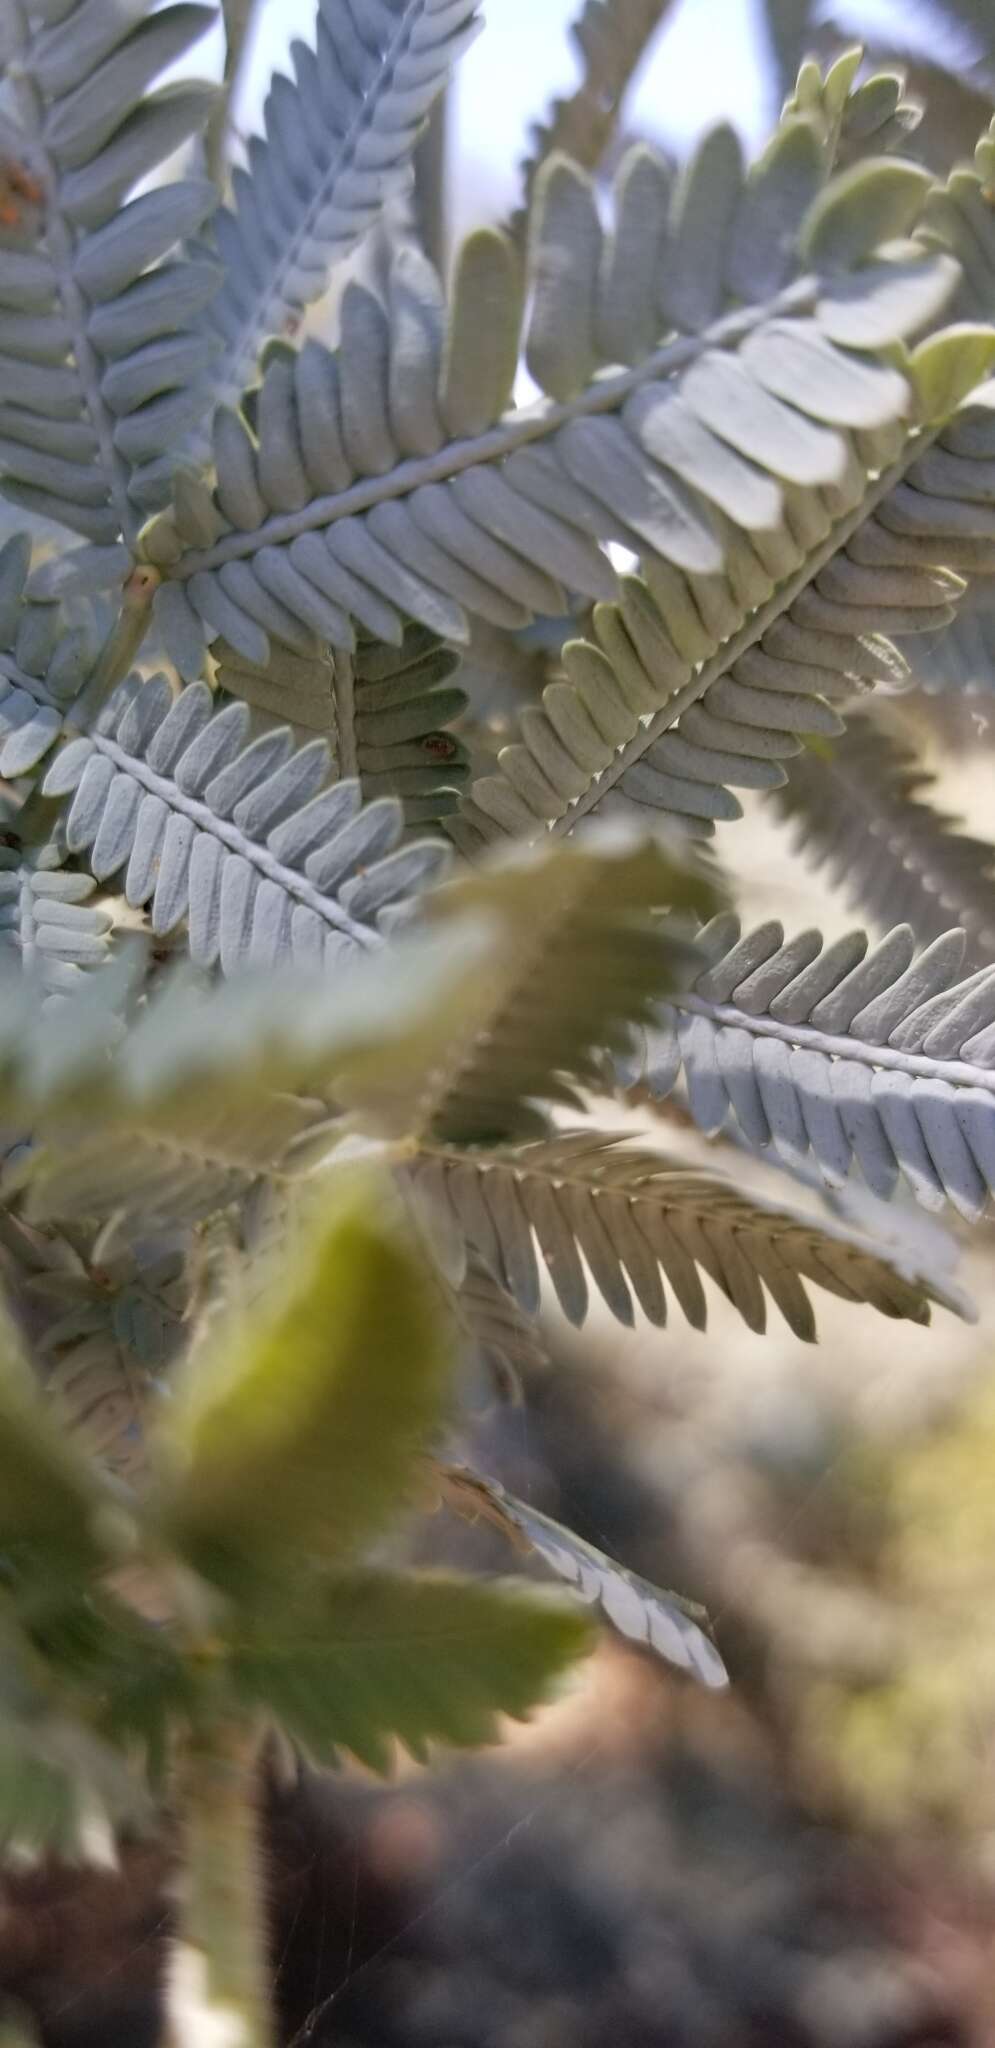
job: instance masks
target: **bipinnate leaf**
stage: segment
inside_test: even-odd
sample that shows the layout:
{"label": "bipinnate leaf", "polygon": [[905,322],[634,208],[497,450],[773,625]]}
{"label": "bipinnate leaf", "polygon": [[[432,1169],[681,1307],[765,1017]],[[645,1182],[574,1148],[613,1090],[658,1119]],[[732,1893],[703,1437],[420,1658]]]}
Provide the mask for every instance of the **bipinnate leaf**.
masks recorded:
{"label": "bipinnate leaf", "polygon": [[[730,517],[739,532],[763,536],[746,579],[733,572],[738,610],[749,613],[800,564],[817,524],[853,509],[861,481],[872,487],[885,444],[852,441],[840,428],[888,425],[887,463],[910,451],[906,385],[866,353],[923,330],[958,284],[958,262],[905,238],[936,193],[921,166],[878,159],[826,184],[832,153],[826,122],[809,106],[781,122],[770,149],[745,174],[738,140],[726,124],[705,136],[673,195],[666,161],[641,144],[626,153],[613,184],[609,226],[572,134],[542,166],[531,223],[526,287],[501,236],[476,237],[456,266],[450,310],[433,268],[403,235],[382,250],[378,290],[353,278],[343,296],[337,347],[275,345],[243,415],[225,405],[215,418],[216,495],[180,490],[174,508],[143,533],[142,553],[165,577],[156,595],[157,622],[172,658],[191,679],[218,633],[266,690],[268,648],[299,683],[320,645],[351,659],[359,633],[399,643],[407,620],[448,642],[467,640],[472,617],[509,630],[567,610],[567,595],[612,602],[619,588],[604,542],[649,554],[683,577],[704,578],[702,624],[723,626]],[[589,797],[604,749],[631,743],[651,696],[631,673],[598,704],[572,712],[567,696],[527,711],[510,749],[512,777],[481,775],[469,818],[445,806],[458,834],[468,823],[486,839],[551,804],[558,817]],[[287,166],[302,145],[297,123],[283,115],[267,171],[252,144],[249,274],[264,241],[280,267],[300,189],[264,225]],[[237,261],[211,318],[227,338],[243,326],[247,307]],[[509,368],[522,352],[547,400],[537,410],[508,406]],[[373,773],[404,776],[404,802],[421,802],[424,762],[388,758]],[[686,781],[698,782],[702,818],[728,817],[683,755]],[[223,349],[225,380],[241,349]],[[832,490],[833,511],[811,494]],[[793,490],[807,493],[803,521]],[[954,234],[941,220],[933,240]]]}
{"label": "bipinnate leaf", "polygon": [[443,1417],[450,1366],[432,1287],[407,1248],[378,1217],[390,1209],[389,1191],[374,1179],[362,1185],[350,1178],[350,1191],[326,1200],[291,1255],[282,1279],[252,1305],[227,1314],[191,1356],[171,1413],[161,1511],[173,1542],[205,1576],[235,1592],[268,1584],[286,1592],[288,1566],[316,1551],[324,1558],[344,1558],[383,1527],[404,1499],[419,1451]]}
{"label": "bipinnate leaf", "polygon": [[480,1582],[449,1573],[406,1575],[358,1571],[331,1577],[303,1613],[295,1610],[284,1628],[271,1626],[233,1652],[230,1675],[242,1698],[264,1706],[319,1759],[342,1747],[381,1772],[390,1768],[392,1742],[401,1742],[417,1759],[436,1741],[463,1748],[496,1739],[500,1714],[522,1718],[545,1697],[560,1674],[592,1645],[590,1626],[576,1605],[513,1581]]}

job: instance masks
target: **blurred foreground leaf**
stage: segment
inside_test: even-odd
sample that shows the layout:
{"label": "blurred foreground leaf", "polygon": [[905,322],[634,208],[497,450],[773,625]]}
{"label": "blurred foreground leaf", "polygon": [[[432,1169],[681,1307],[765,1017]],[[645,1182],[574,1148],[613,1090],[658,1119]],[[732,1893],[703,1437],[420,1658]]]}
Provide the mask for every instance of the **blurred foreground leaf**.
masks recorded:
{"label": "blurred foreground leaf", "polygon": [[178,1547],[204,1575],[230,1590],[267,1582],[285,1590],[287,1568],[310,1551],[342,1558],[379,1531],[404,1502],[418,1453],[442,1419],[449,1380],[449,1360],[434,1283],[400,1239],[379,1218],[391,1202],[387,1185],[371,1179],[345,1196],[337,1190],[298,1241],[283,1279],[250,1310],[241,1305],[225,1316],[195,1350],[180,1381],[164,1444],[174,1472],[164,1491],[163,1515]]}
{"label": "blurred foreground leaf", "polygon": [[508,1581],[484,1583],[447,1574],[395,1576],[370,1570],[330,1578],[306,1618],[267,1630],[264,1638],[238,1648],[233,1658],[233,1676],[240,1693],[273,1710],[285,1728],[320,1758],[342,1747],[379,1772],[389,1769],[391,1741],[400,1741],[419,1760],[432,1741],[467,1747],[497,1739],[499,1713],[521,1718],[547,1695],[552,1682],[592,1644],[588,1623],[578,1609],[555,1597]]}

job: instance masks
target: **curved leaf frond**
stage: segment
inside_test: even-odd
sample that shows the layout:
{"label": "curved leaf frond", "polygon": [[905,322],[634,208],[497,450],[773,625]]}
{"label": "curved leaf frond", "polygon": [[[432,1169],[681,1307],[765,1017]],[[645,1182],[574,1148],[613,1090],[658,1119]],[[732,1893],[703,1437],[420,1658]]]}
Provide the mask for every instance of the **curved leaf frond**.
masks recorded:
{"label": "curved leaf frond", "polygon": [[590,1302],[585,1266],[603,1300],[620,1323],[634,1322],[633,1293],[651,1322],[663,1326],[668,1314],[665,1278],[693,1328],[705,1328],[707,1309],[700,1273],[709,1275],[754,1332],[766,1329],[766,1289],[796,1336],[812,1342],[816,1329],[805,1281],[890,1316],[927,1324],[932,1300],[963,1313],[965,1303],[942,1280],[910,1270],[894,1250],[883,1253],[866,1238],[834,1224],[765,1203],[724,1180],[642,1149],[623,1149],[624,1137],[579,1129],[503,1152],[435,1150],[428,1164],[436,1200],[449,1202],[457,1226],[522,1307],[535,1314],[540,1301],[540,1255],[566,1316],[582,1324]]}
{"label": "curved leaf frond", "polygon": [[864,717],[856,717],[833,749],[807,748],[794,764],[789,782],[773,796],[776,809],[795,826],[794,845],[827,868],[831,883],[842,888],[850,904],[885,928],[894,921],[908,922],[920,943],[939,938],[955,922],[967,935],[966,967],[995,966],[995,846],[958,829],[956,820],[924,798],[936,778],[918,763],[911,748]]}
{"label": "curved leaf frond", "polygon": [[690,1111],[703,1131],[714,1133],[735,1118],[752,1146],[787,1162],[813,1163],[829,1187],[843,1185],[856,1162],[870,1189],[888,1199],[901,1176],[924,1207],[938,1210],[947,1199],[968,1219],[978,1218],[995,1186],[995,967],[984,967],[963,980],[964,932],[949,931],[917,955],[912,930],[900,925],[870,950],[865,932],[855,930],[827,947],[814,929],[786,942],[781,924],[772,920],[740,938],[737,920],[723,917],[699,937],[713,960],[691,992],[658,1014],[642,1060],[626,1070],[626,1079],[650,1099],[669,1096],[683,1068]]}
{"label": "curved leaf frond", "polygon": [[554,99],[544,118],[530,125],[530,153],[521,166],[523,201],[512,217],[508,227],[515,240],[522,241],[528,231],[530,205],[539,170],[552,154],[563,152],[589,173],[598,169],[619,121],[623,99],[656,33],[672,7],[672,0],[586,0],[568,32],[582,67],[581,83],[571,95]]}

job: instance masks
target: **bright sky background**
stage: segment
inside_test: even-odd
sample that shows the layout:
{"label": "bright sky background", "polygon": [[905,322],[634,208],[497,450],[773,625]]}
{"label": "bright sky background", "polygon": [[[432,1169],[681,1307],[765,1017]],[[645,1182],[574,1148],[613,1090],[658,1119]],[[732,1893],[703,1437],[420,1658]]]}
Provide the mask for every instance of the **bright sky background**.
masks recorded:
{"label": "bright sky background", "polygon": [[[517,197],[516,165],[524,149],[528,126],[555,94],[573,90],[578,73],[567,29],[579,10],[578,0],[488,0],[486,29],[461,64],[455,101],[454,142],[456,161],[475,168],[488,212],[504,213]],[[682,0],[665,26],[635,82],[627,107],[630,123],[652,138],[668,142],[682,155],[700,132],[722,117],[732,118],[748,142],[758,144],[766,130],[766,87],[762,48],[754,22],[752,0]]]}

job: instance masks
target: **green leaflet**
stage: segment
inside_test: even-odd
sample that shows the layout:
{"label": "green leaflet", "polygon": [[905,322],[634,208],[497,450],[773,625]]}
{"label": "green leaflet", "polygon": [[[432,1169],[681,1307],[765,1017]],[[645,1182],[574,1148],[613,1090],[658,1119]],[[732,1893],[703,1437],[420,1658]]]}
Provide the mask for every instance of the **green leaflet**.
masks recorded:
{"label": "green leaflet", "polygon": [[801,229],[802,250],[819,267],[848,270],[867,257],[878,247],[907,233],[917,219],[932,183],[929,172],[917,165],[881,158],[858,164],[842,175],[815,200]]}
{"label": "green leaflet", "polygon": [[481,1584],[446,1573],[401,1576],[359,1570],[328,1578],[312,1603],[298,1611],[291,1602],[284,1618],[258,1638],[241,1640],[231,1654],[230,1679],[235,1696],[270,1709],[319,1761],[344,1748],[378,1771],[388,1771],[396,1742],[421,1761],[432,1743],[465,1747],[497,1740],[501,1713],[521,1719],[547,1696],[554,1682],[591,1644],[584,1615],[562,1599],[506,1581]]}
{"label": "green leaflet", "polygon": [[[884,1248],[655,1153],[555,1122],[618,1077],[645,1105],[682,1086],[692,1120],[846,1196],[848,1177],[977,1219],[995,1185],[995,1005],[989,851],[917,804],[915,774],[856,728],[832,757],[852,697],[903,687],[923,633],[944,676],[944,631],[971,577],[980,608],[995,557],[993,360],[995,140],[942,181],[888,154],[918,115],[895,71],[859,78],[861,52],[804,64],[769,146],[749,165],[729,127],[707,134],[682,171],[640,144],[602,181],[597,162],[663,0],[589,0],[578,25],[582,86],[538,134],[527,231],[472,235],[443,283],[395,201],[427,110],[476,26],[476,0],[323,0],[313,48],[297,41],[224,197],[199,175],[135,192],[208,111],[200,88],[154,86],[209,21],[189,0],[9,0],[0,28],[12,148],[0,225],[0,469],[14,502],[71,528],[83,545],[45,556],[25,534],[0,547],[0,945],[11,973],[0,980],[0,1256],[48,1409],[11,1351],[0,1414],[0,1834],[72,1849],[126,1816],[176,1743],[224,1768],[262,1711],[322,1758],[341,1748],[384,1768],[394,1746],[490,1740],[500,1712],[525,1713],[587,1640],[576,1612],[505,1588],[379,1573],[368,1560],[427,1477],[459,1383],[451,1348],[525,1384],[540,1362],[545,1281],[578,1324],[595,1292],[620,1322],[704,1324],[711,1284],[759,1336],[773,1301],[797,1339],[813,1337],[810,1284],[915,1323],[962,1298],[906,1244]],[[711,922],[719,889],[656,838],[661,824],[703,835],[740,815],[739,791],[781,791],[878,916],[909,918],[878,945]],[[713,1685],[725,1674],[695,1614],[481,1475],[458,1487],[629,1637]],[[320,339],[297,328],[348,247],[380,220]],[[448,846],[406,834],[438,821],[468,865],[440,886]],[[781,58],[801,24],[770,0]],[[223,1945],[225,1914],[206,1912],[202,1947]],[[354,1154],[378,1156],[385,1177],[359,1182]],[[964,912],[973,974],[944,908]],[[460,681],[453,647],[480,633]],[[541,388],[515,404],[520,362]],[[992,666],[979,633],[969,674]]]}

